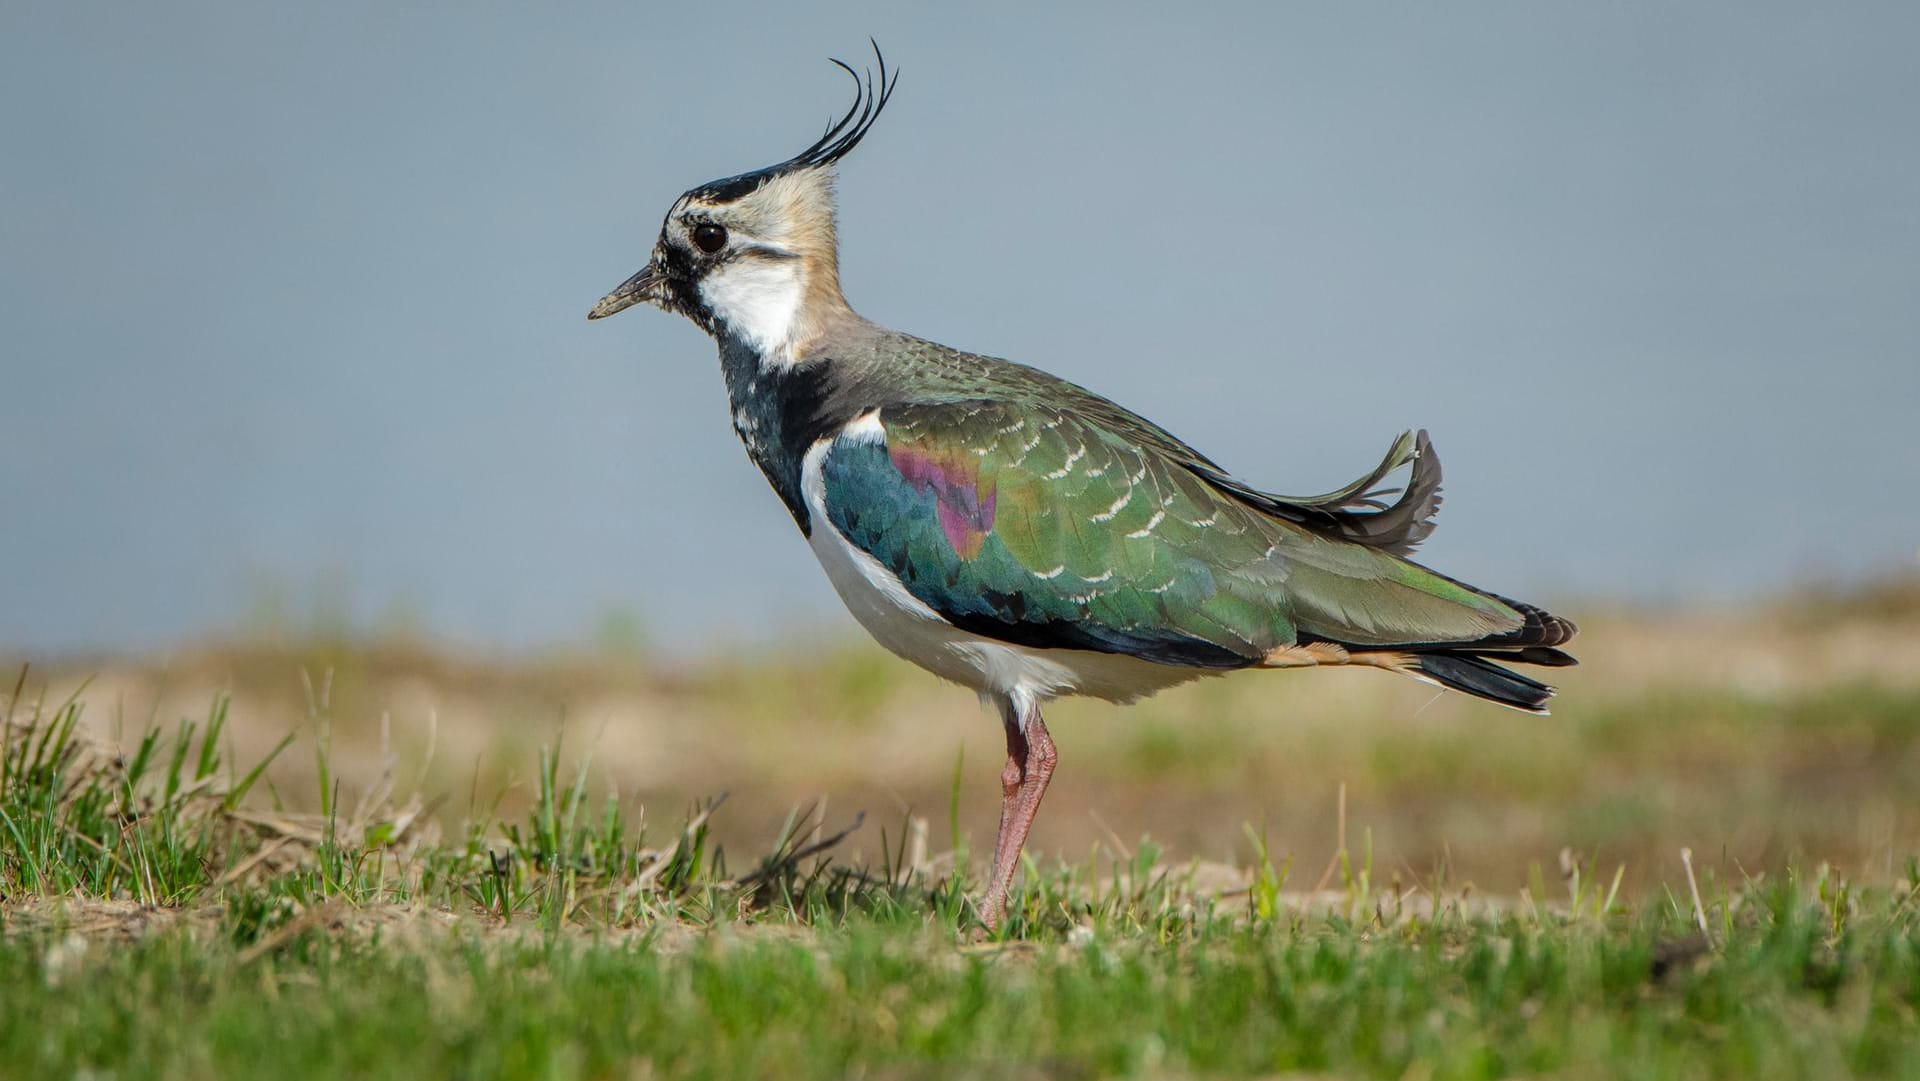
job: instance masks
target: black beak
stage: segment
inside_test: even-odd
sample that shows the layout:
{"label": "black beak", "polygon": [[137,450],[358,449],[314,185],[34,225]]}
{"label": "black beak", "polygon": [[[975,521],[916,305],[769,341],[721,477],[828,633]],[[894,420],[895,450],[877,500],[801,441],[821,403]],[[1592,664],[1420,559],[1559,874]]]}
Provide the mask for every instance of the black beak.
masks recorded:
{"label": "black beak", "polygon": [[587,315],[589,320],[604,318],[639,303],[657,301],[661,295],[660,289],[664,281],[664,275],[656,262],[648,264],[598,301]]}

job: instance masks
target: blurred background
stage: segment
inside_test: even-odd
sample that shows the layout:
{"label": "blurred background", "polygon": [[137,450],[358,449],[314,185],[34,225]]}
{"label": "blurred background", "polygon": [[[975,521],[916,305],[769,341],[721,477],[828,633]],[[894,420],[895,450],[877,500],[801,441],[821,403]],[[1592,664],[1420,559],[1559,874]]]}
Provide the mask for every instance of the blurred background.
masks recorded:
{"label": "blurred background", "polygon": [[1920,651],[1912,577],[1920,544],[1920,199],[1918,12],[1900,3],[1813,9],[1785,4],[1061,6],[909,11],[897,5],[587,5],[552,13],[421,4],[87,6],[10,3],[0,25],[0,657],[31,662],[56,693],[91,675],[96,718],[169,719],[230,691],[243,748],[330,715],[342,756],[377,735],[478,795],[486,755],[506,787],[563,725],[598,734],[609,784],[636,798],[742,792],[741,831],[769,829],[784,801],[832,793],[870,808],[940,805],[964,750],[968,828],[986,834],[998,735],[970,702],[860,643],[787,516],[733,439],[710,343],[686,322],[648,311],[589,326],[586,308],[644,261],[666,207],[687,186],[780,159],[807,144],[848,95],[828,55],[861,63],[871,33],[905,74],[886,118],[842,171],[843,280],[863,314],[926,337],[1047,367],[1143,411],[1262,487],[1321,492],[1362,472],[1402,427],[1427,426],[1447,466],[1447,506],[1422,558],[1466,580],[1561,607],[1588,627],[1563,711],[1546,723],[1345,674],[1244,679],[1185,691],[1133,712],[1067,708],[1066,768],[1038,841],[1064,847],[1149,832],[1224,857],[1247,821],[1276,821],[1301,853],[1324,851],[1342,779],[1411,866],[1467,845],[1505,883],[1564,843],[1652,862],[1678,841],[1765,861],[1796,851],[1874,861],[1913,849]]}

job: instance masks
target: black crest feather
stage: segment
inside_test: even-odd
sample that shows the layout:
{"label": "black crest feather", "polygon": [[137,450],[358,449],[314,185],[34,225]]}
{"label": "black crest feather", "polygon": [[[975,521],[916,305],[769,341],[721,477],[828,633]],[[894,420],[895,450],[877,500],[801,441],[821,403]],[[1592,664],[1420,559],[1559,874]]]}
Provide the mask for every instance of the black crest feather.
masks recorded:
{"label": "black crest feather", "polygon": [[899,74],[897,69],[889,71],[876,41],[870,39],[878,69],[878,85],[871,68],[863,74],[844,61],[834,58],[830,61],[847,73],[855,83],[856,97],[846,113],[830,125],[815,143],[787,160],[761,169],[708,183],[688,193],[709,202],[720,203],[730,202],[751,194],[773,178],[793,171],[831,166],[851,152],[867,134],[884,109],[897,85]]}

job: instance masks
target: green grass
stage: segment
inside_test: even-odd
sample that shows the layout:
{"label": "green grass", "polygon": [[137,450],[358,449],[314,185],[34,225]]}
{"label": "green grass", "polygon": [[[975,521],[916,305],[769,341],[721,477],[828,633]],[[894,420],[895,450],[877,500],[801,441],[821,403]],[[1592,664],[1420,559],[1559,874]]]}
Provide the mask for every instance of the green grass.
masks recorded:
{"label": "green grass", "polygon": [[[1256,861],[1222,889],[1202,866],[1166,860],[1152,844],[1033,867],[1003,931],[985,936],[966,901],[976,884],[964,851],[925,856],[925,823],[870,824],[883,854],[859,868],[831,861],[839,822],[797,812],[766,851],[731,859],[710,832],[725,804],[701,803],[664,828],[591,791],[586,763],[563,770],[558,747],[538,754],[530,811],[501,821],[481,798],[465,822],[442,833],[430,802],[386,776],[357,793],[339,783],[319,716],[308,794],[273,789],[258,762],[239,768],[222,751],[228,707],[216,698],[203,720],[147,730],[121,755],[90,740],[81,701],[37,702],[16,691],[0,740],[0,1077],[709,1078],[1239,1076],[1499,1077],[1920,1076],[1920,864],[1866,886],[1820,866],[1726,877],[1711,870],[1624,898],[1620,867],[1569,859],[1551,883],[1538,869],[1520,896],[1495,902],[1445,880],[1385,882],[1364,827],[1341,850],[1323,889],[1247,830]],[[1871,694],[1850,702],[1833,746],[1901,747],[1912,718]],[[1771,739],[1768,717],[1735,700],[1689,702],[1689,710],[1751,727],[1754,761]],[[1604,719],[1612,746],[1647,727],[1625,716]],[[1153,728],[1139,738],[1180,751],[1176,734]],[[1777,725],[1815,724],[1788,710]]]}
{"label": "green grass", "polygon": [[1424,1076],[1769,1077],[1914,1076],[1920,1069],[1920,940],[1903,916],[1870,900],[1835,926],[1834,911],[1785,887],[1750,895],[1757,910],[1697,957],[1686,943],[1687,922],[1653,914],[1612,924],[1524,918],[1440,919],[1385,929],[1334,919],[1203,923],[1171,937],[1112,929],[1067,941],[1044,934],[1033,948],[961,949],[937,919],[915,911],[863,912],[788,936],[730,922],[689,942],[667,934],[491,936],[476,929],[423,932],[390,926],[355,934],[318,924],[260,954],[219,938],[167,932],[124,945],[72,942],[58,929],[10,936],[0,950],[0,1058],[11,1075],[369,1077],[684,1077],[1005,1076],[1008,1064],[1031,1063],[1048,1076],[1258,1076],[1295,1070],[1398,1078],[1417,1064]]}
{"label": "green grass", "polygon": [[1116,933],[1022,952],[963,952],[920,920],[863,918],[799,939],[722,931],[670,952],[648,938],[620,941],[558,936],[491,943],[478,934],[351,938],[314,930],[262,959],[177,934],[67,956],[18,937],[0,949],[0,977],[8,1002],[0,1021],[0,1058],[16,1076],[350,1076],[367,1078],[1005,1076],[1016,1063],[1048,1076],[1256,1076],[1296,1071],[1399,1077],[1417,1065],[1423,1076],[1784,1077],[1900,1076],[1920,1071],[1912,1014],[1920,1005],[1920,946],[1909,929],[1870,917],[1835,935],[1824,913],[1780,894],[1773,909],[1697,960],[1665,961],[1662,920],[1610,929],[1513,920],[1443,921],[1381,934],[1341,923],[1213,928],[1166,942]]}

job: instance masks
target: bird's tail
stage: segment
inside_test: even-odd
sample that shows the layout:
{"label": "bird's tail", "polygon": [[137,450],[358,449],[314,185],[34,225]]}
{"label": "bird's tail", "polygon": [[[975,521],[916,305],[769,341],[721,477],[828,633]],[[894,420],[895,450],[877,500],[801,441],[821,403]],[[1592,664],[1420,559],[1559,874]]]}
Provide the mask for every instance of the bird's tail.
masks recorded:
{"label": "bird's tail", "polygon": [[1523,615],[1523,626],[1511,632],[1470,642],[1441,644],[1405,651],[1402,671],[1445,687],[1520,710],[1544,715],[1547,702],[1555,693],[1554,687],[1504,666],[1517,663],[1547,667],[1575,666],[1578,660],[1558,647],[1569,642],[1578,631],[1574,623],[1537,607],[1501,598]]}
{"label": "bird's tail", "polygon": [[1365,665],[1393,671],[1518,710],[1538,714],[1547,714],[1547,704],[1557,691],[1552,686],[1506,667],[1512,663],[1562,668],[1579,663],[1574,657],[1557,647],[1570,641],[1578,631],[1572,622],[1538,608],[1502,599],[1523,616],[1523,625],[1514,631],[1470,641],[1373,648],[1313,640],[1271,651],[1263,661],[1268,668],[1319,665]]}
{"label": "bird's tail", "polygon": [[[1508,668],[1483,655],[1468,653],[1423,653],[1407,655],[1409,662],[1403,670],[1448,688],[1526,712],[1545,714],[1548,702],[1556,692],[1554,687]],[[1574,663],[1570,656],[1555,650],[1558,659],[1545,663],[1564,664]]]}

